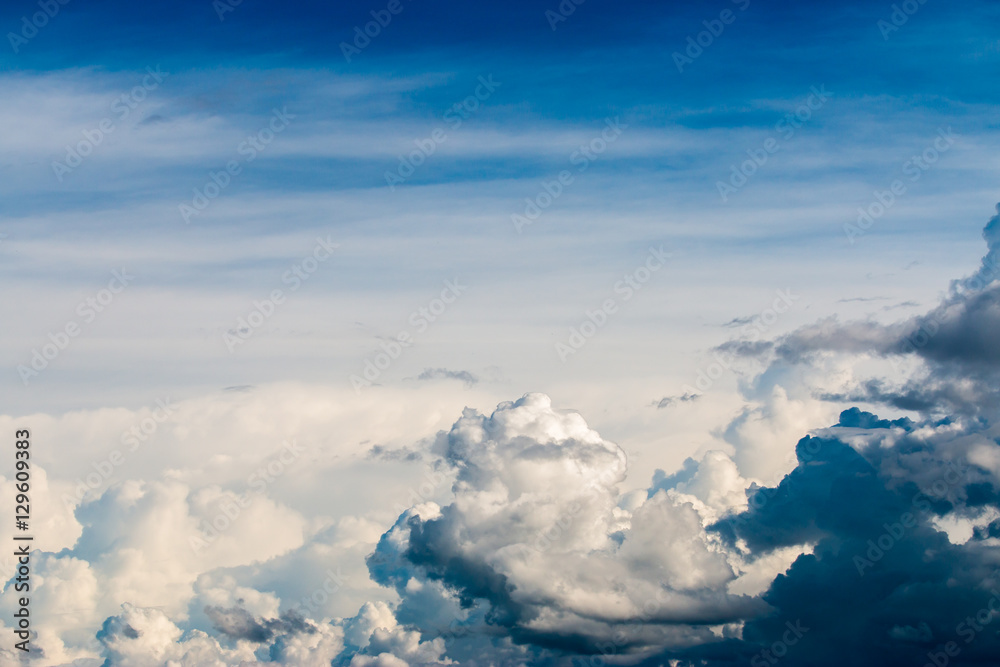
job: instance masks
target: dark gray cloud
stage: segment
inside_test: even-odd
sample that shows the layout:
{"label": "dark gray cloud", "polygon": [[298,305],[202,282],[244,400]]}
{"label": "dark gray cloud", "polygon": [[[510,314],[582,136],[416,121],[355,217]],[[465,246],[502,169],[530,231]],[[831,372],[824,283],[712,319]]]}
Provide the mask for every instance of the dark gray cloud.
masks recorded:
{"label": "dark gray cloud", "polygon": [[369,451],[366,458],[373,460],[390,461],[405,461],[407,462],[418,461],[422,459],[422,455],[419,451],[405,447],[394,449],[389,449],[381,445],[373,445]]}
{"label": "dark gray cloud", "polygon": [[[728,514],[707,528],[728,549],[754,563],[785,547],[807,547],[756,601],[726,594],[720,578],[715,589],[684,596],[682,605],[654,605],[615,618],[616,593],[629,587],[627,578],[605,589],[629,546],[648,528],[642,508],[661,506],[673,515],[683,514],[685,505],[665,500],[680,488],[694,494],[708,461],[688,459],[675,474],[658,471],[641,507],[632,513],[631,524],[580,560],[565,545],[572,532],[597,520],[597,505],[566,513],[532,499],[540,489],[559,494],[580,485],[578,480],[551,479],[542,486],[520,487],[519,460],[533,476],[538,465],[594,459],[593,445],[579,447],[571,438],[555,448],[542,434],[557,429],[524,426],[540,420],[545,411],[536,405],[539,414],[479,416],[469,410],[446,438],[450,462],[459,469],[456,502],[429,514],[408,510],[382,538],[368,563],[373,580],[395,589],[403,599],[396,616],[418,626],[446,602],[425,593],[434,584],[473,618],[458,640],[443,622],[423,623],[423,638],[448,637],[448,656],[471,655],[461,642],[474,640],[493,657],[505,655],[499,637],[513,641],[533,664],[567,665],[583,656],[627,655],[642,664],[763,665],[780,650],[782,663],[791,667],[849,665],[867,666],[924,664],[954,641],[960,653],[949,657],[951,665],[983,665],[1000,651],[1000,634],[986,624],[973,625],[1000,588],[994,539],[1000,532],[998,519],[979,525],[967,542],[953,541],[936,522],[1000,514],[1000,485],[994,472],[970,462],[979,447],[998,447],[997,429],[980,419],[938,420],[885,419],[853,407],[822,435],[802,438],[796,446],[797,467],[773,487],[749,486],[747,510]],[[650,546],[663,555],[689,539],[677,524],[655,528]],[[559,594],[546,586],[550,579],[564,581],[567,574],[583,576],[591,585]],[[702,635],[697,628],[742,622],[741,634]],[[665,582],[662,566],[644,584],[648,600]],[[597,596],[605,601],[584,612],[570,601],[577,596]],[[642,581],[647,554],[642,561],[625,560],[633,578]],[[537,530],[552,523],[566,528],[539,542]],[[685,566],[692,572],[709,568],[711,561],[698,559]],[[519,425],[517,433],[504,429],[504,419]],[[1000,595],[992,603],[1000,611]]]}
{"label": "dark gray cloud", "polygon": [[773,349],[777,356],[791,363],[798,363],[804,361],[817,352],[834,352],[852,354],[870,353],[882,356],[895,352],[901,345],[907,334],[915,330],[915,326],[909,323],[889,325],[883,325],[874,321],[862,321],[842,323],[835,317],[831,317],[801,328],[777,341]]}
{"label": "dark gray cloud", "polygon": [[985,364],[996,367],[1000,362],[1000,285],[995,283],[982,290],[965,292],[948,300],[926,315],[917,318],[915,325],[901,346],[901,351],[914,353],[931,361],[941,363],[957,362],[965,366],[975,366]]}
{"label": "dark gray cloud", "polygon": [[833,316],[802,327],[773,341],[732,340],[717,348],[734,355],[790,365],[808,364],[823,354],[866,355],[889,360],[894,367],[903,359],[916,358],[924,362],[924,367],[896,386],[881,377],[862,379],[847,391],[817,392],[817,397],[833,401],[854,401],[886,405],[905,410],[942,414],[983,414],[1000,407],[1000,282],[1000,214],[990,220],[983,232],[988,248],[980,267],[972,276],[951,282],[947,293],[938,305],[927,312],[896,323],[884,324],[871,320],[844,322]]}
{"label": "dark gray cloud", "polygon": [[661,398],[659,401],[654,401],[653,404],[659,409],[665,408],[679,402],[691,402],[700,398],[700,394],[694,394],[689,392],[678,396],[670,396]]}
{"label": "dark gray cloud", "polygon": [[[898,323],[819,321],[772,341],[731,341],[721,349],[771,362],[761,377],[809,375],[829,353],[879,362],[923,361],[897,378],[852,376],[847,389],[812,391],[822,400],[882,405],[917,413],[917,417],[884,418],[855,406],[841,412],[837,422],[797,441],[792,471],[762,485],[743,478],[747,451],[710,451],[669,474],[658,469],[649,487],[625,494],[626,453],[588,427],[579,414],[554,409],[548,397],[535,393],[498,406],[488,417],[469,408],[429,449],[455,474],[450,503],[422,502],[402,513],[366,560],[371,579],[397,593],[397,603],[366,603],[355,617],[317,626],[295,615],[259,619],[241,606],[204,609],[226,646],[240,640],[262,644],[257,655],[275,651],[290,636],[323,634],[344,636],[332,665],[531,664],[543,665],[610,664],[804,667],[926,665],[958,667],[993,665],[1000,654],[1000,355],[1000,284],[996,276],[1000,214],[984,230],[989,252],[973,276],[953,283],[936,308]],[[111,664],[126,664],[130,649],[148,639],[157,615],[127,609],[97,634]],[[368,458],[408,461],[417,452],[374,445]],[[427,368],[417,379],[476,379],[469,372]],[[657,409],[699,398],[687,393],[653,402]],[[748,573],[761,584],[744,595]],[[746,422],[746,411],[729,426]]]}
{"label": "dark gray cloud", "polygon": [[[747,511],[724,518],[711,527],[730,546],[744,545],[751,558],[762,558],[784,547],[807,544],[813,547],[773,581],[762,598],[775,611],[765,617],[747,620],[741,641],[667,652],[655,659],[697,660],[709,665],[749,664],[824,665],[977,665],[990,663],[1000,651],[1000,580],[996,568],[1000,505],[997,378],[1000,367],[1000,286],[997,269],[1000,223],[998,215],[984,229],[989,251],[975,275],[953,282],[940,304],[925,314],[889,325],[872,321],[842,322],[832,317],[799,329],[772,342],[749,344],[736,340],[723,347],[740,355],[770,358],[773,368],[807,367],[822,353],[876,357],[895,363],[910,357],[924,362],[913,374],[895,382],[876,376],[858,381],[848,391],[815,393],[824,400],[886,405],[927,415],[918,422],[905,418],[883,419],[855,407],[843,412],[836,426],[800,440],[796,448],[798,466],[773,487],[750,486]],[[678,472],[657,482],[664,487],[692,476],[698,466],[691,460]],[[791,644],[784,644],[791,626],[809,628]],[[966,524],[953,538],[942,526]]]}
{"label": "dark gray cloud", "polygon": [[[624,452],[589,429],[578,414],[553,411],[547,396],[528,395],[516,402],[502,404],[488,418],[468,409],[440,443],[445,458],[456,470],[455,501],[435,511],[427,508],[405,512],[382,538],[367,565],[374,581],[396,589],[402,599],[398,616],[420,623],[413,610],[416,590],[423,610],[433,606],[424,593],[433,584],[443,592],[436,605],[481,611],[478,622],[470,624],[472,637],[506,638],[519,647],[532,647],[534,664],[544,656],[599,653],[601,643],[616,642],[619,650],[641,655],[654,646],[718,641],[708,626],[733,623],[762,613],[767,606],[751,597],[726,593],[724,583],[737,577],[724,557],[709,543],[697,511],[665,492],[654,495],[627,519],[615,509],[625,469]],[[662,543],[665,534],[671,535],[671,543]],[[429,637],[441,630],[428,628]]]}
{"label": "dark gray cloud", "polygon": [[925,384],[918,384],[910,383],[903,387],[894,389],[887,387],[883,381],[876,379],[863,380],[849,393],[820,393],[815,396],[822,400],[841,403],[859,402],[888,405],[902,410],[923,412],[931,410],[944,404],[949,398],[941,392],[934,392]]}
{"label": "dark gray cloud", "polygon": [[[932,522],[940,516],[968,510],[998,500],[991,472],[945,455],[965,434],[949,433],[945,438],[905,437],[890,446],[872,446],[860,452],[836,438],[805,437],[797,444],[798,466],[774,488],[753,489],[748,512],[720,521],[713,528],[728,541],[743,540],[754,554],[763,555],[783,546],[814,543],[813,553],[800,556],[786,573],[777,577],[763,598],[776,612],[764,618],[747,621],[743,642],[761,651],[780,642],[790,622],[810,628],[781,659],[786,665],[922,665],[953,640],[961,653],[949,657],[949,665],[984,665],[1000,652],[1000,637],[995,626],[975,631],[976,622],[967,620],[989,606],[1000,583],[994,563],[996,547],[984,544],[985,534],[976,535],[966,544],[954,544]],[[869,413],[845,411],[835,432],[876,434],[894,428],[910,434],[917,426],[907,421],[880,420]],[[705,656],[705,650],[686,652],[686,657]],[[980,425],[972,423],[968,433],[975,433]]]}
{"label": "dark gray cloud", "polygon": [[968,290],[976,290],[987,284],[998,277],[997,270],[1000,263],[1000,204],[997,204],[997,213],[987,224],[984,228],[982,235],[987,244],[987,252],[982,261],[980,269],[973,277],[964,281],[958,281],[959,288],[963,287]]}
{"label": "dark gray cloud", "polygon": [[239,640],[247,640],[258,643],[267,642],[278,635],[305,633],[313,633],[317,630],[312,623],[292,611],[282,614],[280,618],[272,619],[257,618],[244,608],[237,606],[226,608],[215,606],[206,606],[204,611],[217,631],[232,639]]}
{"label": "dark gray cloud", "polygon": [[741,326],[753,322],[756,318],[756,316],[747,316],[741,317],[734,318],[720,325],[726,328],[733,328]]}
{"label": "dark gray cloud", "polygon": [[[531,517],[553,510],[524,501],[509,469],[568,455],[532,429],[502,437],[499,425],[470,413],[454,426],[443,452],[457,470],[456,501],[431,516],[409,511],[384,535],[369,565],[374,580],[397,589],[405,601],[413,581],[434,582],[454,596],[459,607],[482,610],[482,627],[530,648],[537,664],[609,652],[643,664],[760,665],[915,665],[928,664],[985,665],[1000,654],[1000,580],[996,567],[1000,529],[1000,428],[997,424],[997,372],[1000,367],[1000,288],[995,269],[1000,223],[995,217],[984,231],[990,253],[973,277],[953,283],[940,304],[929,312],[898,322],[821,320],[773,341],[732,341],[721,348],[740,355],[769,358],[772,369],[808,368],[826,353],[888,360],[919,359],[925,362],[903,379],[868,377],[839,392],[814,392],[825,400],[887,405],[924,415],[919,419],[885,419],[856,407],[843,411],[837,424],[797,442],[797,466],[773,486],[748,485],[746,510],[724,512],[707,528],[730,558],[758,564],[787,548],[805,551],[753,601],[725,595],[724,576],[677,607],[631,616],[632,628],[657,627],[659,638],[626,633],[610,643],[615,595],[608,594],[600,608],[582,611],[540,582],[586,571],[591,579],[574,594],[601,596],[602,581],[644,528],[644,509],[662,505],[677,517],[703,499],[688,495],[727,478],[726,455],[688,461],[672,475],[660,471],[623,528],[607,533],[608,546],[590,550],[583,570],[566,551],[555,561],[509,560],[504,550],[528,543],[518,531]],[[659,532],[652,544],[665,553],[685,539],[677,525]],[[741,631],[705,637],[693,628],[740,622]],[[691,394],[653,402],[659,408],[697,398]],[[586,461],[588,447],[581,447],[568,460]],[[710,558],[688,567],[692,571],[711,569]],[[588,525],[600,514],[592,507],[582,515]],[[633,577],[641,580],[643,566],[632,561]],[[655,576],[644,583],[653,591],[663,582]],[[669,636],[683,626],[686,634]]]}

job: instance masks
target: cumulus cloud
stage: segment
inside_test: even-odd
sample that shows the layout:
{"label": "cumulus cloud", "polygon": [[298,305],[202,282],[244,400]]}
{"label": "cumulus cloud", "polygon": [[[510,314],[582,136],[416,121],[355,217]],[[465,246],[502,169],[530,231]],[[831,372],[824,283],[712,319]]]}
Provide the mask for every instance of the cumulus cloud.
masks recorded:
{"label": "cumulus cloud", "polygon": [[266,642],[279,633],[315,632],[315,628],[304,619],[293,612],[288,612],[278,619],[271,619],[259,620],[242,607],[225,608],[214,606],[208,606],[205,610],[216,630],[231,638],[238,639],[244,639],[256,642]]}
{"label": "cumulus cloud", "polygon": [[[410,400],[396,400],[388,389],[355,398],[348,390],[272,384],[248,392],[225,392],[183,401],[163,400],[173,413],[168,420],[154,408],[85,410],[57,416],[36,415],[31,418],[36,439],[48,445],[39,449],[33,473],[33,526],[39,551],[33,555],[32,612],[45,619],[33,644],[48,665],[60,665],[98,657],[95,632],[124,605],[159,611],[186,635],[196,630],[225,644],[233,639],[224,633],[243,609],[257,621],[245,620],[247,633],[258,632],[254,622],[280,640],[275,624],[297,615],[316,623],[353,615],[364,602],[388,599],[392,595],[370,580],[364,562],[402,502],[447,490],[445,478],[414,479],[415,456],[364,459],[362,434],[382,442],[383,452],[424,452],[423,438],[452,422],[469,391],[409,392]],[[0,596],[0,608],[12,613],[18,596],[10,580]],[[145,436],[133,449],[123,442],[134,426]],[[286,645],[294,653],[313,640],[298,639]],[[13,480],[0,478],[0,487],[14,497]],[[13,557],[0,557],[6,572],[13,572]],[[50,450],[64,448],[65,456],[51,457]],[[12,426],[14,419],[0,415],[0,422]],[[0,530],[10,540],[12,525]]]}
{"label": "cumulus cloud", "polygon": [[[724,585],[738,577],[720,543],[703,530],[704,519],[692,503],[720,509],[740,499],[708,490],[702,479],[735,472],[715,458],[689,489],[691,498],[659,489],[632,511],[621,507],[619,488],[627,473],[625,452],[590,429],[579,415],[555,410],[545,395],[529,394],[517,401],[502,404],[488,417],[469,410],[438,443],[445,458],[458,470],[451,504],[420,507],[403,514],[392,529],[383,536],[370,567],[376,581],[395,588],[405,603],[414,588],[422,592],[429,583],[439,582],[467,609],[487,604],[483,625],[476,632],[493,635],[497,626],[516,641],[556,651],[595,652],[600,642],[617,641],[619,652],[649,652],[652,647],[715,640],[711,627],[721,627],[763,611],[765,605],[744,596],[727,594]],[[627,638],[615,637],[627,628]]]}
{"label": "cumulus cloud", "polygon": [[225,630],[224,635],[229,641],[221,641],[200,630],[184,631],[176,625],[161,610],[135,607],[126,603],[120,613],[107,619],[97,635],[107,665],[126,667],[152,667],[167,664],[179,667],[227,667],[231,665],[252,665],[262,662],[281,665],[319,667],[327,665],[343,650],[342,630],[330,624],[317,625],[298,619],[257,619],[245,611],[223,610],[216,611]]}
{"label": "cumulus cloud", "polygon": [[[1000,422],[997,418],[998,230],[999,215],[984,230],[989,253],[972,276],[952,283],[939,305],[898,323],[819,321],[771,341],[733,342],[729,349],[766,358],[764,370],[738,383],[746,403],[710,446],[672,472],[658,470],[648,485],[628,479],[627,454],[571,411],[557,409],[546,395],[531,392],[484,415],[474,409],[432,404],[404,408],[368,397],[348,408],[317,397],[291,396],[281,407],[308,424],[303,482],[282,486],[274,425],[246,456],[236,446],[198,471],[175,464],[148,478],[109,484],[66,503],[40,504],[39,525],[64,533],[58,551],[35,552],[36,613],[52,620],[37,631],[44,664],[171,665],[406,665],[567,664],[584,657],[620,664],[731,665],[735,664],[840,665],[923,664],[948,654],[950,666],[988,664],[1000,651],[1000,576]],[[253,415],[276,397],[267,386],[183,405],[184,427],[163,425],[157,439],[221,437],[220,422],[236,419],[242,437],[261,424]],[[382,505],[365,513],[335,515],[331,508],[355,502],[363,483],[342,494],[327,481],[344,467],[343,458],[352,460],[338,481],[376,466],[373,478],[427,459],[434,474],[408,489],[384,483],[371,493]],[[360,410],[380,427],[366,439],[357,421],[346,437],[325,432]],[[71,492],[73,483],[53,479],[50,466],[38,468],[38,483],[48,494]],[[105,433],[120,434],[138,415],[107,410]],[[40,421],[48,432],[87,423],[82,415]],[[15,597],[9,581],[0,601],[7,619]],[[328,495],[303,494],[301,487],[327,489]]]}
{"label": "cumulus cloud", "polygon": [[[625,458],[572,415],[556,412],[546,397],[534,394],[501,406],[489,417],[468,410],[438,445],[457,473],[453,499],[446,505],[425,504],[404,513],[384,536],[369,564],[374,580],[396,589],[402,604],[444,610],[452,595],[466,613],[455,616],[474,633],[513,640],[542,661],[575,654],[630,656],[630,661],[762,665],[779,656],[791,665],[922,664],[949,647],[951,664],[977,664],[1000,650],[999,634],[988,626],[1000,604],[995,563],[1000,551],[1000,426],[995,425],[996,297],[996,217],[985,230],[990,252],[974,276],[954,283],[941,304],[927,313],[895,324],[825,320],[773,341],[729,345],[730,350],[771,356],[770,366],[743,386],[754,401],[723,433],[732,450],[709,452],[671,474],[659,471],[643,495],[620,494]],[[854,406],[836,415],[832,404],[848,398],[880,403],[921,415],[883,418]],[[896,379],[863,376],[858,367],[873,357],[902,372]],[[892,362],[910,356],[923,365],[901,370]]]}
{"label": "cumulus cloud", "polygon": [[[987,251],[976,271],[967,277],[952,281],[940,302],[927,312],[901,321],[885,324],[871,320],[842,322],[833,316],[802,327],[773,341],[731,341],[720,347],[737,355],[768,358],[772,363],[799,366],[817,365],[832,354],[859,364],[874,358],[888,362],[873,377],[856,376],[855,381],[837,391],[816,391],[814,395],[824,400],[838,402],[855,401],[941,416],[949,414],[986,415],[1000,409],[1000,396],[996,381],[1000,366],[1000,349],[996,334],[1000,320],[1000,221],[1000,212],[985,225],[983,236],[987,243]],[[903,366],[910,359],[919,363],[916,367]]]}
{"label": "cumulus cloud", "polygon": [[[996,540],[984,537],[964,545],[954,544],[935,525],[937,517],[978,515],[982,510],[969,504],[969,488],[995,489],[997,476],[970,462],[969,452],[981,435],[978,423],[966,423],[960,427],[881,420],[870,414],[851,411],[821,437],[804,437],[797,445],[798,466],[774,488],[758,488],[751,494],[748,512],[724,519],[712,527],[734,544],[741,541],[749,553],[759,555],[797,544],[813,544],[811,552],[798,557],[786,573],[777,577],[763,597],[776,611],[767,617],[748,621],[743,640],[763,647],[780,640],[788,623],[800,623],[810,630],[787,652],[794,664],[920,664],[944,642],[963,639],[961,664],[973,664],[1000,649],[996,631],[984,633],[972,643],[965,619],[987,606],[999,581],[995,572]],[[922,633],[901,632],[899,628],[927,627]]]}

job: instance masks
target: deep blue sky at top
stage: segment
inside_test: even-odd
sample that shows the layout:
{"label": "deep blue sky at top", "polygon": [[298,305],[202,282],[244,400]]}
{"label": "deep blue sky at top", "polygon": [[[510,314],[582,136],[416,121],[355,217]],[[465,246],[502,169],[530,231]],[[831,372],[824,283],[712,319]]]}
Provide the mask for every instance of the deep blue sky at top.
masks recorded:
{"label": "deep blue sky at top", "polygon": [[[917,9],[887,40],[877,25],[895,11],[891,2],[765,2],[761,0],[651,3],[586,0],[552,30],[546,11],[559,11],[558,0],[488,4],[402,0],[403,10],[349,63],[341,49],[388,1],[284,3],[244,0],[221,16],[211,0],[158,3],[71,0],[15,55],[7,34],[21,32],[22,17],[39,12],[37,0],[17,0],[0,5],[0,72],[31,79],[52,71],[70,72],[69,81],[93,81],[95,74],[123,73],[107,92],[109,101],[149,65],[179,74],[156,99],[173,98],[169,115],[248,119],[246,129],[256,128],[273,107],[288,104],[300,117],[293,134],[327,121],[332,128],[346,119],[372,123],[373,136],[398,137],[405,145],[431,128],[405,122],[440,120],[442,112],[471,92],[479,75],[490,74],[503,83],[503,94],[476,113],[476,127],[501,134],[599,126],[607,116],[626,116],[634,134],[664,130],[767,130],[820,84],[834,92],[838,103],[810,121],[810,135],[828,138],[830,148],[852,146],[855,155],[879,145],[886,160],[898,161],[888,144],[906,134],[915,149],[945,121],[966,136],[985,135],[997,125],[982,108],[1000,101],[1000,5],[982,0],[910,0]],[[191,190],[188,181],[216,164],[219,158],[196,160],[179,153],[170,165],[152,160],[118,175],[110,171],[91,182],[84,173],[60,184],[43,172],[30,182],[11,182],[4,209],[15,216],[38,210],[38,204],[56,208],[108,201],[97,192],[116,188],[119,202],[157,192],[172,200]],[[396,162],[373,151],[346,159],[300,155],[286,159],[275,152],[232,190],[252,187],[285,191],[385,187],[384,172]],[[565,162],[565,153],[542,150],[537,143],[505,155],[494,150],[436,160],[416,175],[409,185],[546,177]],[[739,137],[730,151],[703,141],[702,156],[678,151],[632,155],[627,162],[604,160],[594,170],[622,175],[678,174],[698,180],[699,197],[711,202],[719,174],[751,144]],[[369,96],[331,110],[313,88],[325,81],[370,81],[381,101]],[[673,57],[725,9],[736,18],[681,74]],[[857,174],[876,165],[866,159],[846,171]],[[876,185],[886,171],[881,167],[863,180]],[[384,83],[396,80],[407,82],[395,93]],[[80,115],[81,130],[99,119]],[[310,73],[302,80],[287,74],[299,70]],[[832,160],[825,167],[827,177],[837,172]],[[724,162],[706,168],[714,155]]]}
{"label": "deep blue sky at top", "polygon": [[[773,118],[733,114],[744,100],[799,95],[819,81],[846,94],[927,96],[921,103],[934,106],[936,97],[967,103],[995,102],[998,98],[1000,5],[991,2],[927,0],[901,30],[884,39],[876,23],[893,12],[890,2],[752,2],[745,12],[732,2],[618,2],[587,0],[553,32],[544,12],[558,8],[558,2],[469,3],[403,0],[404,9],[363,52],[347,64],[338,45],[352,38],[354,27],[371,20],[370,11],[384,9],[386,2],[275,2],[244,0],[221,20],[209,0],[157,3],[71,0],[33,41],[14,54],[6,43],[0,51],[0,68],[34,71],[78,67],[112,70],[139,68],[154,61],[176,69],[303,67],[355,74],[371,72],[401,76],[466,68],[505,77],[509,90],[528,100],[533,113],[552,118],[599,118],[620,108],[646,108],[651,120],[663,116],[678,120],[688,108],[716,107],[719,113],[692,123],[773,124]],[[702,21],[714,19],[728,7],[738,19],[680,76],[671,55],[684,48],[686,37],[703,30]],[[11,1],[0,6],[2,32],[18,31],[21,17],[39,10],[35,2]],[[436,88],[413,102],[434,105],[453,93]]]}

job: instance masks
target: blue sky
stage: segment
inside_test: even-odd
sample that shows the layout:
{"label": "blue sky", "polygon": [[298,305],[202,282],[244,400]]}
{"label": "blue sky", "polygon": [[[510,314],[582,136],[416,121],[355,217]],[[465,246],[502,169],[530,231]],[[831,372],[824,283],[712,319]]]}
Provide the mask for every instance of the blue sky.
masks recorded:
{"label": "blue sky", "polygon": [[[345,244],[337,270],[317,273],[311,292],[379,294],[372,304],[457,271],[495,292],[523,279],[536,287],[527,302],[548,312],[553,292],[578,288],[557,280],[601,267],[608,278],[632,265],[647,245],[666,243],[693,262],[729,266],[768,292],[856,262],[862,276],[879,268],[865,253],[902,253],[901,266],[928,260],[909,250],[945,243],[953,250],[934,260],[940,284],[978,251],[975,237],[992,189],[996,9],[985,3],[943,7],[929,2],[884,40],[877,21],[890,18],[892,7],[835,3],[821,8],[737,3],[615,6],[586,2],[552,30],[543,5],[508,5],[501,11],[410,3],[348,64],[339,47],[380,8],[319,4],[286,8],[246,1],[220,16],[209,2],[152,10],[125,4],[67,4],[29,41],[2,53],[10,128],[4,163],[4,230],[12,279],[48,301],[48,291],[98,283],[113,263],[134,266],[138,288],[209,294],[266,286],[322,232]],[[949,126],[959,140],[857,244],[850,246],[842,228],[903,170],[902,165]],[[628,125],[620,138],[586,168],[539,222],[517,234],[510,218],[571,162],[572,154],[595,137],[610,117]],[[241,143],[265,126],[276,107],[296,117],[191,225],[176,210],[238,153]],[[52,164],[107,118],[118,130],[61,181]],[[717,185],[770,137],[779,140],[778,152],[724,202]],[[437,129],[448,136],[406,182],[389,192],[385,175]],[[734,20],[681,74],[672,56],[728,8]],[[474,94],[481,75],[501,84],[456,129],[444,118],[449,109]],[[815,86],[831,95],[790,137],[775,126],[806,102]],[[40,321],[15,323],[9,364],[46,333]],[[120,119],[121,99],[143,83],[147,66],[170,74]],[[194,313],[170,314],[157,327],[218,328],[222,323]],[[8,5],[2,18],[14,33],[31,6]],[[520,306],[494,305],[508,322],[521,323]],[[49,328],[77,302],[71,298],[51,311]],[[44,269],[44,253],[73,255]],[[802,261],[767,276],[773,262]],[[482,364],[504,366],[512,350]],[[588,302],[582,291],[571,308],[578,313]],[[734,311],[719,315],[722,323],[742,314]],[[748,257],[754,268],[733,265]]]}
{"label": "blue sky", "polygon": [[[747,530],[772,535],[786,505],[760,513],[746,504],[752,484],[781,490],[826,520],[798,480],[836,487],[863,455],[888,522],[908,486],[933,480],[911,457],[942,463],[959,451],[974,468],[974,489],[919,525],[913,549],[933,543],[969,567],[963,545],[995,549],[995,502],[975,500],[998,482],[991,357],[978,367],[951,355],[954,347],[989,348],[993,290],[963,298],[952,282],[979,270],[997,201],[1000,7],[991,2],[800,3],[751,0],[671,3],[515,2],[494,6],[402,0],[370,3],[177,2],[169,5],[45,0],[0,5],[0,185],[1,424],[29,423],[39,436],[49,575],[67,586],[39,590],[39,614],[66,606],[59,590],[70,590],[80,618],[55,621],[38,637],[53,664],[143,664],[150,654],[192,651],[205,631],[221,662],[266,658],[293,664],[300,649],[325,664],[473,662],[477,652],[540,664],[564,664],[612,636],[617,621],[587,616],[591,604],[632,618],[641,635],[617,645],[625,665],[647,660],[751,659],[795,608],[814,564],[836,584],[837,554],[867,536],[840,525],[819,537],[802,530],[772,549]],[[504,547],[529,543],[505,509],[488,521],[471,509],[501,487],[537,528],[579,506],[601,528],[560,541],[568,579],[550,591],[553,551],[506,561]],[[245,511],[255,516],[197,555],[186,544],[290,438],[307,448]],[[350,573],[338,594],[307,614],[309,632],[287,619],[294,600],[315,590],[331,566]],[[809,434],[834,442],[825,478],[796,456],[795,443]],[[658,582],[670,590],[675,623],[641,617],[641,593]],[[156,423],[147,440],[108,476],[99,471],[132,426]],[[940,637],[950,619],[930,617],[891,624],[887,637]],[[460,617],[474,635],[438,652],[434,622]],[[898,356],[891,344],[937,322],[943,332],[928,348]],[[916,426],[858,426],[840,412],[855,407]],[[601,569],[620,580],[592,601],[576,596]],[[146,587],[153,551],[165,549],[179,565]],[[448,479],[408,504],[406,491],[442,470]],[[880,640],[850,655],[918,655]],[[694,547],[658,555],[657,530]],[[518,583],[511,598],[482,583],[495,575]],[[548,486],[553,496],[516,500],[515,490]],[[128,625],[146,628],[147,642],[129,643]],[[810,652],[844,629],[832,621]],[[161,421],[156,406],[168,399],[180,407]],[[742,512],[748,522],[727,533],[724,520]],[[974,345],[949,326],[983,335]],[[602,554],[594,571],[580,554]],[[650,563],[675,574],[658,581]],[[376,550],[394,564],[364,560]]]}

